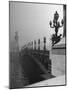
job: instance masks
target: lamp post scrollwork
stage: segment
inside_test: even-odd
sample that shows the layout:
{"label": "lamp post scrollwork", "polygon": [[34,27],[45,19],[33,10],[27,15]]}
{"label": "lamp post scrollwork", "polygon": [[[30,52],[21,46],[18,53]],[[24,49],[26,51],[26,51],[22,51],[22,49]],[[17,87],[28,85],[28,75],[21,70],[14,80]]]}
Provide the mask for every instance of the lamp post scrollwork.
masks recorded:
{"label": "lamp post scrollwork", "polygon": [[61,37],[61,33],[58,37],[58,32],[59,28],[61,28],[62,27],[64,23],[63,18],[61,21],[61,25],[60,22],[57,20],[59,19],[59,15],[57,11],[56,11],[54,15],[53,23],[52,21],[49,22],[51,23],[49,23],[51,28],[55,28],[55,34],[52,35],[52,39],[53,43],[52,45],[53,45],[59,41],[60,39],[59,38]]}

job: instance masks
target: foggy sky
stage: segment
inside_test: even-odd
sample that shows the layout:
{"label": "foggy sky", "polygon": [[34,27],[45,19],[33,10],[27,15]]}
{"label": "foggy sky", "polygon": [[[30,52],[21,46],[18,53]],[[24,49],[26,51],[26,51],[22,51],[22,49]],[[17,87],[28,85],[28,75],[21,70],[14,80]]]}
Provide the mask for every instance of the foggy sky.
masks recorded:
{"label": "foggy sky", "polygon": [[[9,29],[10,38],[10,42],[12,42],[14,40],[15,32],[18,31],[19,37],[19,47],[21,47],[31,41],[35,41],[34,40],[38,41],[38,39],[41,39],[41,44],[42,42],[41,46],[42,48],[43,42],[43,37],[45,36],[47,40],[46,39],[47,43],[47,47],[51,46],[50,45],[50,38],[52,33],[54,33],[54,29],[52,28],[50,28],[49,23],[50,20],[53,20],[53,17],[56,10],[59,14],[59,20],[60,22],[63,18],[63,6],[61,5],[43,4],[27,3],[20,3],[10,2],[10,9],[9,7],[10,13],[10,23],[9,21],[10,25],[10,31]],[[63,28],[61,28],[60,30],[59,28],[59,33],[63,33]]]}

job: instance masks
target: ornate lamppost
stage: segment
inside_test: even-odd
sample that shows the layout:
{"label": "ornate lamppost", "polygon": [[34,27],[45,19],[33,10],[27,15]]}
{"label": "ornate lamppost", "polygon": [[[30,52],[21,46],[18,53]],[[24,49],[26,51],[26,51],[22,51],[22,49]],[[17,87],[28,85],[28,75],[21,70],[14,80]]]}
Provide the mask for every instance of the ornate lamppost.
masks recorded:
{"label": "ornate lamppost", "polygon": [[38,50],[40,50],[40,39],[38,39]]}
{"label": "ornate lamppost", "polygon": [[[55,28],[55,34],[52,35],[53,45],[55,41],[56,44],[56,40],[58,43],[58,32],[59,28],[61,28],[62,27],[64,23],[63,18],[61,21],[61,26],[60,23],[58,20],[59,19],[59,15],[57,11],[56,11],[54,15],[53,23],[52,21],[49,22],[51,23],[49,23],[51,28]],[[59,37],[61,36],[60,34]]]}
{"label": "ornate lamppost", "polygon": [[44,48],[43,48],[45,52],[46,48],[46,37],[44,37]]}

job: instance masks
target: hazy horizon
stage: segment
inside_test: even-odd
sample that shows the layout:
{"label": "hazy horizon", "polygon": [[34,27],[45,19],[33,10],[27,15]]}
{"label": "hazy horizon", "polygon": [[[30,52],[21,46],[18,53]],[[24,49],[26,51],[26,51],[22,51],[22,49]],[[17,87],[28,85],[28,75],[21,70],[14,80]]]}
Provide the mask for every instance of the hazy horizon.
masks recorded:
{"label": "hazy horizon", "polygon": [[[63,18],[63,5],[59,5],[45,4],[25,3],[20,3],[10,2],[10,9],[9,7],[10,13],[10,28],[9,32],[10,36],[10,43],[14,41],[15,32],[18,31],[19,37],[19,48],[20,48],[24,45],[31,41],[35,41],[34,40],[38,41],[39,38],[41,41],[41,43],[44,43],[43,42],[43,38],[45,35],[47,43],[47,47],[50,48],[50,38],[52,33],[54,33],[54,29],[52,27],[51,29],[49,24],[50,20],[53,21],[53,17],[56,10],[59,14],[59,22],[60,20],[60,23]],[[61,28],[59,29],[59,33],[63,34],[61,33],[63,33],[63,28]],[[44,46],[42,45],[44,44],[41,44],[41,48]]]}

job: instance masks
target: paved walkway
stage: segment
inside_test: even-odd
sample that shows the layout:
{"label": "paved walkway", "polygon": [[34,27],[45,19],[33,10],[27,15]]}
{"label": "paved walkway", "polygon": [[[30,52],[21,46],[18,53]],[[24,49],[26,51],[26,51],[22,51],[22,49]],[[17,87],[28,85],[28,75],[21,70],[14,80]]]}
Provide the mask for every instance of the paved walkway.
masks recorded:
{"label": "paved walkway", "polygon": [[41,81],[41,82],[30,85],[26,86],[27,87],[33,87],[46,86],[52,86],[56,85],[54,86],[59,85],[65,85],[65,75],[57,77],[47,80]]}

